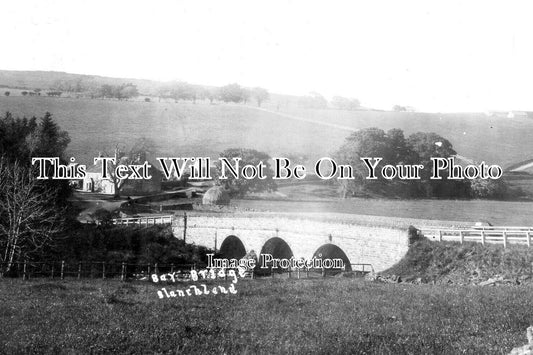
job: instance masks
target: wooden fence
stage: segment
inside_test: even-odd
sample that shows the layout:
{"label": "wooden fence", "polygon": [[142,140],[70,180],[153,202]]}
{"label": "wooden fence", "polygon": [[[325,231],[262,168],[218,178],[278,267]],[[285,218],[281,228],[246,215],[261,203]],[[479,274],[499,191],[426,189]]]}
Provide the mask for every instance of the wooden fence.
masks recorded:
{"label": "wooden fence", "polygon": [[[46,262],[33,262],[27,261],[14,263],[13,264],[10,271],[6,276],[13,277],[20,277],[27,279],[38,277],[57,278],[61,279],[70,278],[74,278],[78,279],[85,278],[116,279],[124,280],[129,279],[139,279],[148,278],[150,274],[170,273],[177,272],[187,274],[193,269],[204,266],[195,264],[137,264],[105,262],[84,261],[68,263],[64,261]],[[3,270],[5,265],[0,264]]]}
{"label": "wooden fence", "polygon": [[[124,280],[150,280],[150,275],[155,274],[176,273],[181,280],[189,280],[191,270],[199,270],[206,269],[206,264],[137,264],[87,261],[72,262],[68,263],[64,261],[50,262],[26,262],[13,263],[10,272],[3,276],[21,278],[25,280],[34,278],[73,279],[91,278]],[[337,274],[344,270],[317,268],[295,269],[270,269],[250,271],[246,273],[248,278],[254,278],[258,276],[267,276],[273,278],[309,278],[324,277]],[[373,266],[369,264],[351,264],[352,271],[357,275],[363,276],[373,271]],[[0,264],[3,271],[5,265]]]}
{"label": "wooden fence", "polygon": [[145,216],[141,217],[121,218],[117,218],[112,220],[113,224],[120,225],[144,225],[146,226],[160,224],[172,224],[173,219],[173,215],[165,215],[161,216]]}
{"label": "wooden fence", "polygon": [[451,229],[435,228],[421,229],[421,234],[431,240],[440,241],[454,241],[462,243],[465,242],[491,243],[502,244],[505,248],[509,244],[517,244],[531,246],[531,241],[533,234],[533,227],[516,227],[493,226],[489,227],[483,227],[461,228]]}

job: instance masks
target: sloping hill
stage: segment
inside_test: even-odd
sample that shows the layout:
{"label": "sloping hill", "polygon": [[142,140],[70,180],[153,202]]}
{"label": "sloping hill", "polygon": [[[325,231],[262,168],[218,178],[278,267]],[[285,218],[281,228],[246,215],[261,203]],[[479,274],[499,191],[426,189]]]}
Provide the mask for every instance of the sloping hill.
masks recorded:
{"label": "sloping hill", "polygon": [[68,152],[83,162],[89,162],[102,151],[112,151],[116,144],[131,146],[136,139],[143,137],[151,139],[155,144],[155,156],[192,157],[209,156],[216,159],[224,149],[235,147],[252,148],[275,155],[302,154],[314,159],[331,154],[347,135],[346,130],[325,127],[312,123],[288,119],[268,112],[257,111],[248,107],[233,105],[217,105],[184,103],[125,101],[13,96],[14,97],[0,97],[0,112],[9,111],[18,116],[41,116],[47,111],[51,112],[61,128],[68,131],[72,140],[68,148]]}
{"label": "sloping hill", "polygon": [[[10,111],[17,115],[43,115],[45,111],[51,112],[64,129],[68,130],[73,139],[70,148],[73,154],[87,159],[102,150],[114,147],[116,143],[128,143],[142,136],[153,139],[156,143],[157,155],[215,156],[222,150],[229,147],[243,147],[259,149],[274,155],[287,154],[294,156],[307,156],[310,161],[333,153],[352,130],[376,126],[385,130],[393,128],[403,129],[406,135],[419,131],[433,131],[450,140],[458,153],[475,161],[499,164],[506,167],[531,159],[533,144],[529,132],[533,131],[533,120],[523,117],[507,118],[476,113],[458,113],[450,114],[364,110],[356,111],[305,109],[298,108],[296,97],[272,93],[270,102],[265,103],[266,110],[253,106],[220,104],[216,105],[162,102],[125,102],[82,99],[36,97],[0,96],[0,111]],[[71,81],[82,80],[86,87],[131,82],[143,93],[152,94],[165,83],[147,80],[114,78],[57,72],[21,71],[0,71],[0,86],[48,89],[57,81]]]}
{"label": "sloping hill", "polygon": [[16,71],[0,70],[0,87],[8,87],[26,89],[35,89],[39,88],[44,90],[53,89],[58,82],[75,82],[79,81],[86,89],[99,87],[104,84],[117,85],[125,83],[131,83],[136,85],[141,93],[148,94],[156,93],[157,88],[164,83],[148,80],[128,78],[115,78],[92,75],[75,74],[63,72],[47,71]]}
{"label": "sloping hill", "polygon": [[506,248],[500,245],[488,244],[484,246],[479,243],[433,242],[424,238],[411,245],[407,253],[401,261],[382,273],[388,275],[396,275],[407,281],[419,279],[423,282],[477,284],[486,280],[499,277],[516,282],[533,282],[533,278],[531,266],[533,261],[533,250],[524,246],[516,245],[510,245]]}

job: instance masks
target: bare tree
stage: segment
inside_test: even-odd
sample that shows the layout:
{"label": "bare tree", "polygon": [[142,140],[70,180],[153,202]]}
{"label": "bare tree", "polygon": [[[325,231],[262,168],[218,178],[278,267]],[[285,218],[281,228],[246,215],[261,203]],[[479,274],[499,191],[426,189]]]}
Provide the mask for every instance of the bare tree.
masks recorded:
{"label": "bare tree", "polygon": [[257,102],[258,107],[260,107],[263,102],[269,99],[270,96],[268,91],[266,89],[259,87],[255,87],[257,88],[252,89],[252,93]]}
{"label": "bare tree", "polygon": [[54,234],[61,230],[64,212],[59,210],[52,201],[56,199],[56,191],[47,187],[40,181],[36,179],[36,173],[33,169],[18,162],[11,163],[0,157],[0,277],[10,271],[13,265],[20,257],[24,257],[33,252],[37,251],[50,243]]}
{"label": "bare tree", "polygon": [[[114,187],[114,197],[116,198],[120,197],[121,192],[128,179],[132,175],[132,171],[123,172],[124,178],[117,175],[116,170],[119,165],[142,164],[147,161],[149,155],[154,151],[155,144],[149,139],[143,137],[136,140],[128,154],[124,153],[125,149],[121,150],[118,143],[116,144],[113,157],[115,159],[106,161],[106,166],[107,178],[110,180]],[[106,156],[110,156],[107,153]]]}

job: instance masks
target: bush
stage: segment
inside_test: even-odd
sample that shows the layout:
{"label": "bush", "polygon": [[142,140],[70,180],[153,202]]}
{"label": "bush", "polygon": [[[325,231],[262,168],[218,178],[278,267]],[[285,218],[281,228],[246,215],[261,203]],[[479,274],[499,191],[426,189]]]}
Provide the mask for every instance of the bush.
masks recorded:
{"label": "bush", "polygon": [[206,254],[210,251],[207,248],[188,244],[181,240],[175,238],[170,227],[158,225],[147,228],[143,227],[119,226],[110,224],[106,225],[85,225],[81,224],[72,228],[65,238],[60,240],[42,256],[44,261],[57,260],[63,260],[67,262],[90,261],[101,261],[118,263],[125,262],[132,264],[152,264],[156,263],[167,264],[185,264],[194,263],[207,264]]}

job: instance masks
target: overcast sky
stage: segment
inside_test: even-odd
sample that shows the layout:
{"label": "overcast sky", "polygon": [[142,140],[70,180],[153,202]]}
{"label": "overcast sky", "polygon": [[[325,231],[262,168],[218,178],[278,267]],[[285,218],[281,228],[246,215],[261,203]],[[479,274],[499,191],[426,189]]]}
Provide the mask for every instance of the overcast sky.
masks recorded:
{"label": "overcast sky", "polygon": [[168,80],[177,79],[199,84],[222,85],[234,82],[247,86],[262,86],[273,92],[302,95],[315,91],[328,97],[339,95],[358,98],[366,107],[389,108],[395,104],[408,105],[427,111],[533,110],[533,37],[532,4],[525,1],[275,1],[109,1],[41,1],[2,1],[0,12],[1,49],[0,69],[17,70],[49,70],[108,76]]}

